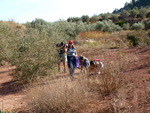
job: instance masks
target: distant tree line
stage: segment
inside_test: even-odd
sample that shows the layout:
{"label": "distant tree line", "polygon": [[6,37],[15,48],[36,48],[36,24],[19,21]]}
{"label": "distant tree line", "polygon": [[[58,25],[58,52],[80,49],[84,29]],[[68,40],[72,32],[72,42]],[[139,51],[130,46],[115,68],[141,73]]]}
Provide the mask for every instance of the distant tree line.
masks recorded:
{"label": "distant tree line", "polygon": [[131,10],[135,8],[138,9],[136,8],[140,9],[142,7],[149,7],[150,5],[150,0],[132,0],[130,3],[126,2],[123,8],[119,9],[116,9],[112,12],[114,13],[118,13],[122,11],[123,10]]}

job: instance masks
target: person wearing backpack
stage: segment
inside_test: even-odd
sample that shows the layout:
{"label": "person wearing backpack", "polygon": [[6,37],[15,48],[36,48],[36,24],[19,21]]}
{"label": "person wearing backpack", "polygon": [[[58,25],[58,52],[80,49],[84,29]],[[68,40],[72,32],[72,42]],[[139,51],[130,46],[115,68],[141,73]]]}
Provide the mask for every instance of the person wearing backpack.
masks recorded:
{"label": "person wearing backpack", "polygon": [[[74,70],[76,66],[76,58],[74,58],[78,56],[77,55],[76,49],[73,44],[73,42],[71,39],[68,43],[67,53],[68,67],[70,71],[70,76],[72,81],[73,79]],[[66,47],[66,42],[65,44],[65,49]]]}
{"label": "person wearing backpack", "polygon": [[60,72],[61,71],[60,68],[60,63],[63,62],[64,70],[65,74],[67,72],[66,68],[67,56],[67,49],[65,49],[65,47],[63,46],[65,46],[63,42],[59,43],[61,44],[57,43],[56,45],[58,53],[57,64],[58,62],[58,71]]}
{"label": "person wearing backpack", "polygon": [[90,64],[88,59],[85,57],[81,55],[79,57],[80,67],[81,65],[81,70],[82,72],[84,67],[86,70],[89,69]]}
{"label": "person wearing backpack", "polygon": [[95,75],[96,73],[99,74],[100,74],[100,69],[104,67],[104,66],[100,59],[95,59],[91,61],[90,62],[90,66],[89,70],[90,72],[95,71]]}

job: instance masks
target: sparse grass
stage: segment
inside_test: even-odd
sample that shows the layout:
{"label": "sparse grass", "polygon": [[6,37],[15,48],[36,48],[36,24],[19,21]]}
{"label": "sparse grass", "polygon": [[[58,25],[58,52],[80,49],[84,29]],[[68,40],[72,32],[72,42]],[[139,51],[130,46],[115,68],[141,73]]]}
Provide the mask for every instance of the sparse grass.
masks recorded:
{"label": "sparse grass", "polygon": [[88,84],[91,90],[96,91],[100,94],[105,95],[109,95],[113,92],[117,90],[121,87],[122,87],[122,83],[121,83],[119,78],[119,74],[123,72],[127,69],[127,65],[129,62],[127,57],[123,56],[123,54],[120,54],[119,59],[118,57],[117,61],[108,62],[108,63],[103,66],[105,67],[101,70],[101,74],[100,76],[96,75],[91,75],[96,77],[93,78],[95,79],[89,79]]}
{"label": "sparse grass", "polygon": [[150,81],[144,80],[143,79],[144,91],[145,91],[144,98],[144,102],[145,104],[149,104],[150,102],[150,88],[148,86],[150,85]]}
{"label": "sparse grass", "polygon": [[43,112],[42,113],[48,112],[46,113],[66,113],[75,112],[79,112],[80,109],[84,106],[85,106],[87,101],[85,101],[86,97],[87,99],[88,93],[85,87],[86,86],[82,84],[81,81],[76,81],[72,82],[70,79],[64,78],[66,79],[57,80],[52,82],[52,83],[50,82],[46,85],[42,85],[32,88],[31,89],[29,92],[29,97],[31,101],[30,105],[32,108],[31,107],[31,112],[39,113]]}
{"label": "sparse grass", "polygon": [[[88,84],[89,89],[90,87],[90,91],[94,91],[98,92],[99,95],[108,96],[109,95],[117,89],[119,88],[119,83],[116,77],[114,77],[110,75],[104,74],[106,75],[99,76],[101,77],[96,77],[93,79],[89,79]],[[92,75],[95,76],[97,75]]]}
{"label": "sparse grass", "polygon": [[109,33],[105,32],[97,31],[88,31],[86,32],[82,32],[78,35],[76,39],[78,40],[79,39],[85,40],[92,39],[97,40],[98,39],[105,38],[109,36]]}

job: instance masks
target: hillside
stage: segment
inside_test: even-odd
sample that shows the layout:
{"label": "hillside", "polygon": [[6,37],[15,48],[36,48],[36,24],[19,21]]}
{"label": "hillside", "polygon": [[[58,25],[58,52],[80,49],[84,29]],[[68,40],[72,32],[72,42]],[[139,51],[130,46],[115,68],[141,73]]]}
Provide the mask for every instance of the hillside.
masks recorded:
{"label": "hillside", "polygon": [[[149,57],[150,51],[150,47],[143,48],[119,49],[107,49],[103,50],[97,49],[80,50],[79,53],[80,55],[81,53],[85,56],[90,56],[90,60],[94,58],[101,58],[105,66],[105,67],[113,61],[114,65],[111,70],[117,70],[121,67],[115,64],[115,62],[120,54],[125,55],[128,59],[125,64],[124,60],[121,62],[123,67],[127,67],[118,75],[116,79],[116,85],[120,80],[118,89],[112,91],[109,95],[105,95],[99,92],[101,85],[97,83],[98,81],[97,77],[103,78],[104,75],[98,77],[98,75],[94,75],[89,78],[88,79],[91,84],[88,85],[91,87],[90,94],[87,98],[84,98],[86,104],[82,104],[82,107],[78,109],[80,111],[75,111],[77,110],[76,106],[74,112],[89,113],[114,113],[116,109],[118,113],[119,112],[142,113],[150,113],[150,91],[149,87],[150,81],[150,62]],[[68,86],[73,88],[75,94],[79,91],[77,90],[78,86],[82,88],[79,83],[81,75],[79,68],[75,70],[75,81],[71,82],[67,74],[61,73],[57,73],[56,79],[50,80],[40,80],[37,85],[34,84],[35,87],[22,88],[24,87],[13,80],[10,75],[10,73],[15,67],[4,66],[6,67],[0,67],[0,96],[0,101],[2,102],[1,107],[3,111],[12,111],[16,112],[25,113],[31,108],[33,110],[34,106],[39,104],[41,107],[45,104],[46,100],[51,99],[55,97],[59,103],[53,103],[57,104],[58,110],[63,110],[60,105],[65,101],[63,95],[62,91],[69,91]],[[72,97],[76,99],[76,102],[80,101],[82,94],[74,95],[72,93]],[[47,107],[52,110],[56,113],[55,108],[51,108],[51,104],[48,104]],[[39,113],[43,111],[37,111],[41,108],[36,108],[33,112]],[[28,91],[32,89],[32,97],[29,96]],[[82,77],[82,84],[86,83]],[[113,85],[112,81],[109,80],[109,84]],[[69,103],[75,105],[75,103]],[[99,90],[94,90],[98,88]],[[88,99],[91,101],[89,103]],[[93,79],[93,83],[91,82]],[[78,103],[79,105],[82,103]],[[46,109],[46,107],[42,110]],[[58,89],[63,88],[60,90]],[[53,101],[48,100],[51,102]],[[68,97],[69,100],[69,94]],[[117,72],[112,72],[115,73]]]}
{"label": "hillside", "polygon": [[142,7],[149,7],[150,5],[150,0],[133,0],[129,3],[125,3],[124,7],[120,9],[116,9],[112,12],[114,13],[118,13],[122,11],[123,10],[130,10],[136,8],[140,9]]}

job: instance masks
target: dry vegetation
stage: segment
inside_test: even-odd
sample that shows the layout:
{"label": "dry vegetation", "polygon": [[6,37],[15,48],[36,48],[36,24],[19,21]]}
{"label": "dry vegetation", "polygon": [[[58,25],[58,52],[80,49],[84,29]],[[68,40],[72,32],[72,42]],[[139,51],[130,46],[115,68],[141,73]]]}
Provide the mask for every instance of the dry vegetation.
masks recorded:
{"label": "dry vegetation", "polygon": [[59,79],[49,80],[43,80],[33,85],[36,85],[31,87],[29,91],[30,104],[29,104],[31,108],[30,112],[37,112],[35,113],[45,112],[52,113],[50,112],[58,113],[83,112],[83,108],[86,109],[87,105],[95,101],[100,97],[106,97],[111,95],[114,94],[117,96],[107,102],[111,104],[107,105],[106,108],[100,108],[96,111],[94,112],[99,112],[101,111],[102,113],[113,112],[117,111],[125,107],[124,101],[126,93],[125,92],[125,86],[123,82],[121,82],[121,80],[118,75],[123,72],[125,71],[126,64],[124,62],[128,63],[126,62],[128,61],[124,58],[120,58],[119,62],[109,62],[110,65],[105,65],[105,67],[102,71],[102,73],[99,77],[98,75],[94,75],[91,73],[82,73],[78,75],[74,81],[72,81],[67,77]]}
{"label": "dry vegetation", "polygon": [[[29,29],[25,32],[23,27],[10,21],[6,24],[8,25],[7,30],[13,30],[9,35],[5,31],[2,38],[3,42],[0,47],[1,54],[0,56],[0,60],[10,62],[10,64],[16,66],[15,72],[16,71],[15,75],[21,78],[21,80],[29,81],[34,80],[31,84],[27,89],[27,93],[29,101],[28,112],[41,113],[68,113],[72,112],[91,113],[117,113],[142,111],[146,112],[150,103],[150,88],[149,90],[150,80],[149,76],[150,72],[149,47],[146,48],[150,43],[148,31],[122,31],[110,33],[106,32],[95,31],[81,32],[76,38],[75,42],[78,54],[86,57],[90,60],[97,59],[101,59],[105,67],[101,69],[101,76],[94,73],[89,73],[88,71],[85,73],[80,73],[79,68],[75,76],[75,80],[72,82],[66,73],[64,77],[60,77],[62,73],[54,77],[54,79],[44,78],[47,74],[51,76],[56,73],[56,52],[54,49],[55,44],[50,43],[52,39],[55,43],[59,38],[59,35],[65,32],[61,32],[54,40],[54,36],[60,32],[59,31],[55,32],[56,31],[49,32],[45,31],[44,27],[35,26],[34,25],[35,29]],[[66,36],[68,36],[65,40],[70,39],[69,35],[72,35],[69,30]],[[20,37],[17,40],[16,36]],[[146,72],[142,71],[144,68]],[[133,48],[136,44],[137,47]],[[142,53],[145,53],[144,57]],[[141,106],[143,108],[139,110]]]}

